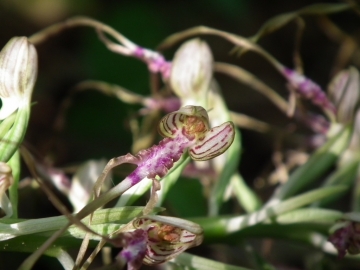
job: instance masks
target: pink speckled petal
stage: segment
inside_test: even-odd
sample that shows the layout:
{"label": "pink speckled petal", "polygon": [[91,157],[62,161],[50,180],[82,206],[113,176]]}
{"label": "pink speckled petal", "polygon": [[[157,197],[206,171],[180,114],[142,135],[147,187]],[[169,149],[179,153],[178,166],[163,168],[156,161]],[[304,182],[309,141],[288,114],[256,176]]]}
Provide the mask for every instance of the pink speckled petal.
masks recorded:
{"label": "pink speckled petal", "polygon": [[233,142],[235,134],[234,124],[231,122],[227,122],[219,126],[215,127],[208,131],[203,139],[198,141],[194,146],[189,149],[189,153],[192,159],[199,161],[209,160],[225,152]]}

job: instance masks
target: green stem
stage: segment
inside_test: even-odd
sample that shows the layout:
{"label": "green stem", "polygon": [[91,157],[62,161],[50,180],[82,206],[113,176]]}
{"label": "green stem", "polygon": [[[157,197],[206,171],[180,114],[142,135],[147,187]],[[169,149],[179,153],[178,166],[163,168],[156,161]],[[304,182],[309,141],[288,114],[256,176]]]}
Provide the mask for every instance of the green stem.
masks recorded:
{"label": "green stem", "polygon": [[30,104],[26,104],[19,108],[16,114],[15,122],[12,127],[5,135],[2,139],[2,141],[0,144],[0,161],[7,162],[11,158],[22,142],[26,132],[30,115]]}
{"label": "green stem", "polygon": [[14,181],[12,185],[10,186],[9,190],[9,194],[13,212],[12,218],[18,218],[18,187],[20,175],[20,155],[18,149],[14,154],[9,161],[9,165],[11,168]]}

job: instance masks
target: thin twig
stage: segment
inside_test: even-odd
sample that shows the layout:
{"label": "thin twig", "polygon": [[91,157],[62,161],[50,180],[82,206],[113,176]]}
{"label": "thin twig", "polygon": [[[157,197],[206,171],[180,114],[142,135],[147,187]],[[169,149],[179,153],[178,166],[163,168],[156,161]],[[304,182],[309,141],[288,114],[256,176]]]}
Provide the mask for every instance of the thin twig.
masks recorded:
{"label": "thin twig", "polygon": [[227,75],[251,87],[259,92],[265,96],[283,112],[286,114],[288,110],[289,104],[274,90],[264,83],[254,75],[243,69],[237,66],[225,63],[220,63],[218,62],[214,64],[214,71],[222,73]]}

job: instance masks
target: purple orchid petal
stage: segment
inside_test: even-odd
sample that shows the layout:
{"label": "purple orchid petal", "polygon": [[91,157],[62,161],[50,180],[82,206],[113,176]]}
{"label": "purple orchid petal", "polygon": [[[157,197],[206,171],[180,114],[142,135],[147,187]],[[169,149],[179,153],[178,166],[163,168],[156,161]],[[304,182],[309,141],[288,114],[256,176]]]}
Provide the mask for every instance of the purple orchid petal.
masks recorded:
{"label": "purple orchid petal", "polygon": [[138,47],[134,50],[133,54],[135,57],[145,62],[148,66],[149,71],[153,73],[161,73],[163,80],[167,80],[170,76],[172,63],[165,60],[164,56],[157,52],[152,51],[148,49],[140,47]]}
{"label": "purple orchid petal", "polygon": [[334,245],[338,252],[338,256],[340,259],[344,257],[347,253],[354,255],[360,253],[360,223],[350,221],[345,223],[342,227],[338,229],[329,237],[328,241],[329,241]]}
{"label": "purple orchid petal", "polygon": [[123,250],[117,255],[117,260],[122,260],[126,261],[128,266],[128,270],[136,270],[140,268],[142,264],[144,258],[146,254],[147,246],[147,232],[141,229],[137,229],[136,231],[123,233],[120,236],[120,245],[123,246]]}

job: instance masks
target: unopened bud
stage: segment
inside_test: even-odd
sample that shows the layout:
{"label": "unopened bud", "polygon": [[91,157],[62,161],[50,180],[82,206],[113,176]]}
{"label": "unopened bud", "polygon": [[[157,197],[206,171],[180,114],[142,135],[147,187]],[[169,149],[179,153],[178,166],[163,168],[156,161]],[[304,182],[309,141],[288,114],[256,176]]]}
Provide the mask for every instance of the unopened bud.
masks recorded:
{"label": "unopened bud", "polygon": [[182,99],[190,97],[194,99],[198,98],[203,99],[207,91],[208,91],[213,71],[213,58],[209,47],[205,42],[198,39],[192,39],[181,46],[176,53],[173,62],[170,79],[171,86],[176,95]]}
{"label": "unopened bud", "polygon": [[2,106],[0,112],[0,120],[5,119],[17,109],[23,105],[29,103],[37,75],[37,55],[35,47],[30,43],[26,37],[14,37],[7,43],[0,53],[0,97],[2,101]]}
{"label": "unopened bud", "polygon": [[348,70],[344,70],[337,74],[333,79],[329,85],[328,91],[331,99],[337,109],[337,114],[336,114],[338,122],[345,124],[353,121],[357,106],[359,102],[359,72],[354,67],[350,67]]}

